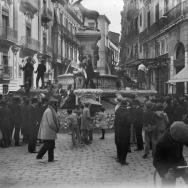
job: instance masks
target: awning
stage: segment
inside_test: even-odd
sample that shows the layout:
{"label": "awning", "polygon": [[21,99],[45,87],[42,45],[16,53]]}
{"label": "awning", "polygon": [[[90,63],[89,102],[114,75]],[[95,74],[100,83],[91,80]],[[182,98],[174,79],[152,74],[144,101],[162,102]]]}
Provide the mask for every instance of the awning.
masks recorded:
{"label": "awning", "polygon": [[183,69],[170,80],[166,83],[173,83],[184,82],[188,82],[188,66],[185,66]]}

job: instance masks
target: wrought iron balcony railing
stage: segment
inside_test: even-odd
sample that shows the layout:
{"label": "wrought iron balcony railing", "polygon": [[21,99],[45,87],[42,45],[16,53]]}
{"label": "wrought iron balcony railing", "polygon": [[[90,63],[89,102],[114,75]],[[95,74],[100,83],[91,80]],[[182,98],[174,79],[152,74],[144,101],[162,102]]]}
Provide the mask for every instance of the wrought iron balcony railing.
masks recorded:
{"label": "wrought iron balcony railing", "polygon": [[163,17],[161,17],[158,21],[153,24],[148,28],[147,28],[142,32],[139,34],[139,38],[140,42],[142,42],[147,39],[151,36],[157,33],[161,30],[168,27],[169,26],[179,20],[185,17],[188,13],[188,0],[183,1],[185,2],[180,3],[176,6],[165,13]]}
{"label": "wrought iron balcony railing", "polygon": [[57,3],[55,2],[62,4],[64,6],[66,4],[66,0],[51,0],[52,3]]}
{"label": "wrought iron balcony railing", "polygon": [[25,14],[29,14],[31,17],[32,18],[37,12],[39,8],[39,0],[21,0],[20,5],[20,11],[24,13]]}
{"label": "wrought iron balcony railing", "polygon": [[22,47],[30,49],[35,51],[39,51],[40,49],[40,42],[37,40],[30,37],[24,36],[22,37],[21,38],[21,43]]}
{"label": "wrought iron balcony railing", "polygon": [[[0,26],[0,39],[2,42],[2,40],[6,42],[8,41],[13,43],[17,42],[17,40],[18,32],[12,28],[8,27]],[[1,43],[0,44],[1,46]]]}
{"label": "wrought iron balcony railing", "polygon": [[62,26],[61,28],[63,37],[71,43],[76,44],[78,43],[78,39],[77,41],[76,36],[63,25]]}

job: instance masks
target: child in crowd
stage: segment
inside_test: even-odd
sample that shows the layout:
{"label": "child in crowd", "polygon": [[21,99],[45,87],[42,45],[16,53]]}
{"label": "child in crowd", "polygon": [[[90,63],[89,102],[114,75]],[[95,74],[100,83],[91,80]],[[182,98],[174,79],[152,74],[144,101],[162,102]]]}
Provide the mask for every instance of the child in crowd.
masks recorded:
{"label": "child in crowd", "polygon": [[72,142],[73,146],[76,146],[77,144],[80,145],[81,141],[79,127],[77,115],[78,114],[74,113],[70,108],[68,111],[67,109],[68,116],[67,121],[68,119],[68,124],[72,132]]}

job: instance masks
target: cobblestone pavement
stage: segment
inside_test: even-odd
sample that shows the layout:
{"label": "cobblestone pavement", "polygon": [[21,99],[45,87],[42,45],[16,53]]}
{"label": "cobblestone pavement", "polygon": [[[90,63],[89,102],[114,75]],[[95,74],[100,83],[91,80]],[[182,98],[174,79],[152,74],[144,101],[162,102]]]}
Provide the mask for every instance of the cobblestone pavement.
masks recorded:
{"label": "cobblestone pavement", "polygon": [[[35,160],[36,154],[29,154],[27,151],[27,146],[17,147],[12,147],[4,149],[0,148],[0,188],[15,187],[13,188],[38,187],[79,187],[125,187],[125,184],[137,187],[150,187],[154,185],[153,178],[154,169],[152,166],[152,160],[151,156],[147,159],[142,159],[142,152],[133,152],[128,154],[128,158],[129,166],[122,166],[115,161],[116,153],[114,142],[114,137],[113,133],[107,133],[105,140],[99,140],[100,134],[95,134],[93,144],[82,148],[72,148],[70,135],[66,134],[59,134],[56,142],[55,157],[56,161],[53,163],[47,163],[47,155],[42,162]],[[179,185],[183,185],[180,179]],[[186,156],[188,156],[188,152],[186,149]],[[133,146],[131,150],[135,150]]]}

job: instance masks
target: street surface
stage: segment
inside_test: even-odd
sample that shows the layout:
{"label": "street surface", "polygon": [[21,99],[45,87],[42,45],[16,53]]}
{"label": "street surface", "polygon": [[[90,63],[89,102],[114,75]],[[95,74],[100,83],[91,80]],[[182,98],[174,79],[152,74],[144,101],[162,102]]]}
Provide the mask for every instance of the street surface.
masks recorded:
{"label": "street surface", "polygon": [[[133,152],[128,154],[127,162],[129,162],[129,166],[122,166],[115,161],[116,153],[114,142],[114,133],[107,133],[105,140],[99,140],[100,134],[95,134],[93,143],[91,145],[80,148],[72,148],[70,135],[66,134],[59,134],[56,142],[55,157],[55,163],[47,163],[47,154],[42,161],[43,162],[35,160],[36,154],[29,154],[27,151],[27,145],[20,147],[0,148],[0,188],[7,188],[11,187],[16,188],[36,187],[38,188],[47,187],[51,188],[56,187],[120,187],[125,187],[125,185],[129,185],[131,187],[154,187],[153,178],[154,169],[152,165],[152,159],[151,155],[148,159],[142,159],[143,152]],[[185,186],[181,179],[177,181],[179,185]],[[186,148],[185,154],[188,160],[188,149]],[[135,148],[132,145],[132,152]]]}

